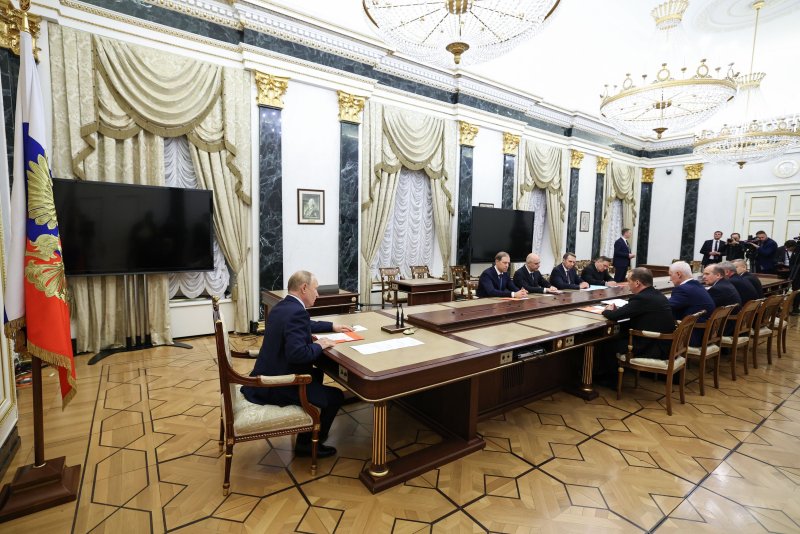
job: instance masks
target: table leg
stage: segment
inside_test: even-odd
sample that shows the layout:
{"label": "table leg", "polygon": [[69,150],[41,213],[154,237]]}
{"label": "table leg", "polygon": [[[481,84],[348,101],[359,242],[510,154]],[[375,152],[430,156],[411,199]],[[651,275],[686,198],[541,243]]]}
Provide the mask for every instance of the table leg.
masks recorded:
{"label": "table leg", "polygon": [[593,389],[592,378],[593,369],[594,349],[594,345],[586,345],[584,348],[584,355],[581,382],[581,387],[573,389],[568,389],[569,392],[586,400],[591,400],[599,396],[598,392]]}
{"label": "table leg", "polygon": [[383,401],[373,404],[373,431],[372,454],[372,462],[367,472],[373,477],[377,478],[386,476],[389,472],[386,459],[387,423],[387,402]]}

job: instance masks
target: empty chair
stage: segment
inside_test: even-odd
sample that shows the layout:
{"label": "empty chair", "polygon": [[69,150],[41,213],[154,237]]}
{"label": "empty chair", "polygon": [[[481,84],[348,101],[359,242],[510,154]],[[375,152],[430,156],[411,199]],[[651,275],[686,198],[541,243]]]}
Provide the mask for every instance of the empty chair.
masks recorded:
{"label": "empty chair", "polygon": [[756,313],[752,328],[752,357],[754,369],[758,367],[757,356],[758,345],[765,339],[767,343],[767,360],[768,364],[772,365],[772,356],[771,352],[772,340],[777,331],[774,327],[774,322],[779,312],[784,299],[783,295],[773,295],[763,300]]}
{"label": "empty chair", "polygon": [[453,284],[453,300],[472,299],[473,297],[473,286],[471,282],[469,274],[466,267],[462,265],[450,266],[450,273]]}
{"label": "empty chair", "polygon": [[785,295],[779,312],[773,323],[773,327],[777,330],[777,353],[779,358],[781,358],[781,352],[786,353],[786,338],[788,327],[788,321],[793,305],[794,300],[800,292],[800,290],[794,290]]}
{"label": "empty chair", "polygon": [[420,266],[411,266],[411,276],[413,279],[430,278],[430,271],[428,265],[422,265]]}
{"label": "empty chair", "polygon": [[393,308],[399,304],[407,302],[407,294],[403,292],[399,292],[395,281],[401,279],[400,271],[399,267],[381,267],[379,270],[381,285],[381,304],[383,309],[388,302]]}
{"label": "empty chair", "polygon": [[704,382],[706,366],[706,362],[710,359],[714,359],[715,363],[713,379],[715,388],[719,389],[720,341],[723,335],[727,319],[733,311],[736,306],[732,304],[727,306],[719,307],[714,310],[709,318],[703,323],[697,323],[695,328],[704,330],[701,345],[698,347],[689,346],[687,350],[687,358],[699,360],[699,388],[701,396],[705,395],[704,388]]}
{"label": "empty chair", "polygon": [[[665,375],[666,383],[665,391],[667,415],[672,415],[671,397],[674,373],[679,371],[679,388],[681,405],[685,403],[685,366],[689,340],[693,329],[699,316],[705,312],[698,313],[684,317],[674,332],[669,334],[648,331],[634,330],[629,330],[629,341],[627,355],[618,359],[619,364],[617,390],[617,399],[621,398],[622,385],[624,369],[629,368],[635,370],[635,386],[638,387],[639,372],[644,371]],[[651,358],[646,355],[633,355],[633,337],[644,337],[652,339],[672,340],[668,360]]]}
{"label": "empty chair", "polygon": [[[254,377],[242,375],[233,369],[227,328],[219,308],[219,298],[214,296],[212,304],[221,394],[222,399],[219,443],[220,451],[225,447],[225,467],[223,487],[223,495],[228,495],[230,486],[230,475],[233,453],[233,448],[236,443],[305,432],[312,432],[311,475],[316,474],[318,436],[320,425],[318,410],[307,401],[306,384],[311,383],[311,375],[258,376]],[[245,399],[239,389],[244,385],[260,388],[298,386],[301,406],[292,405],[280,406],[254,404]]]}
{"label": "empty chair", "polygon": [[702,265],[700,260],[694,260],[690,262],[691,270],[696,273],[702,272]]}
{"label": "empty chair", "polygon": [[739,347],[744,346],[744,370],[745,374],[749,374],[747,360],[747,350],[750,340],[750,335],[756,311],[764,299],[748,301],[735,315],[730,315],[727,323],[734,322],[733,330],[730,335],[723,335],[720,341],[721,348],[731,349],[731,376],[732,380],[736,380],[736,360]]}

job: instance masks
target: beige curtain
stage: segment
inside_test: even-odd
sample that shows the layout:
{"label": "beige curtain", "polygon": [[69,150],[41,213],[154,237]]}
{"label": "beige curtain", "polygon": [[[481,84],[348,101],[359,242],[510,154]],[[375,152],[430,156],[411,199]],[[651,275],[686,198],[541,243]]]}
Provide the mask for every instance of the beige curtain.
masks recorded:
{"label": "beige curtain", "polygon": [[523,172],[518,173],[515,206],[524,206],[528,205],[530,195],[534,188],[546,190],[547,206],[547,225],[549,229],[551,247],[555,259],[562,256],[562,237],[565,219],[564,186],[568,172],[569,156],[566,149],[530,141],[520,143],[519,159],[524,158],[524,164],[521,160],[519,164]]}
{"label": "beige curtain", "polygon": [[423,170],[432,181],[431,185],[435,230],[446,272],[450,262],[452,218],[454,214],[451,177],[455,175],[455,155],[457,147],[457,130],[454,122],[383,105],[369,100],[365,107],[365,120],[363,142],[364,163],[362,167],[362,211],[361,270],[361,302],[369,302],[371,287],[370,267],[378,251],[388,223],[396,192],[400,169]]}
{"label": "beige curtain", "polygon": [[[56,176],[88,180],[164,185],[163,137],[185,135],[194,147],[196,171],[203,187],[214,188],[215,228],[229,264],[239,275],[248,271],[240,259],[248,254],[241,250],[249,240],[247,233],[250,201],[249,181],[241,178],[249,175],[249,159],[238,155],[237,146],[246,146],[249,139],[248,98],[243,98],[249,74],[142,47],[126,44],[52,24],[49,28],[54,116],[53,171]],[[78,350],[93,351],[120,345],[124,335],[121,322],[122,290],[120,277],[92,277],[70,280],[74,314],[78,329]],[[167,275],[149,275],[149,328],[154,344],[171,343]],[[235,328],[246,332],[248,323],[249,275],[237,276],[234,297],[245,301],[236,305]]]}
{"label": "beige curtain", "polygon": [[635,167],[617,162],[610,161],[607,167],[604,189],[604,206],[601,237],[606,241],[601,244],[601,250],[605,250],[609,239],[615,239],[619,236],[607,237],[609,227],[611,223],[612,203],[617,199],[622,200],[622,227],[633,229],[636,223],[636,210],[635,193],[640,180],[641,170]]}

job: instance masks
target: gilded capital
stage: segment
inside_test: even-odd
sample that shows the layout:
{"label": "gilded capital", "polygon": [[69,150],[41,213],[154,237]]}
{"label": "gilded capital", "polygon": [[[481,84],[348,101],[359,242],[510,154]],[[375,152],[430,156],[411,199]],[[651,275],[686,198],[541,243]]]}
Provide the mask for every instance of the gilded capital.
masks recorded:
{"label": "gilded capital", "polygon": [[507,155],[516,155],[520,141],[520,136],[512,134],[508,132],[503,132],[503,153]]}
{"label": "gilded capital", "polygon": [[696,163],[698,164],[685,165],[686,176],[686,180],[700,180],[704,166],[704,163]]}
{"label": "gilded capital", "polygon": [[479,128],[476,126],[463,121],[459,121],[460,140],[458,144],[474,147],[475,145],[475,138],[478,134]]}
{"label": "gilded capital", "polygon": [[340,122],[360,124],[362,122],[361,117],[361,113],[364,107],[366,101],[365,97],[356,96],[342,91],[337,91],[339,107],[339,118]]}
{"label": "gilded capital", "polygon": [[584,153],[576,150],[571,150],[570,168],[580,169],[581,164],[584,157]]}
{"label": "gilded capital", "polygon": [[[20,55],[20,29],[24,27],[23,16],[23,10],[14,8],[9,0],[0,0],[0,47],[12,50],[13,54]],[[32,46],[35,60],[38,62],[38,53],[37,42],[40,32],[41,17],[26,12],[28,27],[32,38]],[[27,11],[30,5],[29,1],[24,3],[23,8]]]}
{"label": "gilded capital", "polygon": [[609,158],[597,157],[597,173],[600,174],[605,174],[607,169],[607,166],[609,162]]}
{"label": "gilded capital", "polygon": [[256,71],[256,83],[258,92],[257,99],[257,104],[261,106],[265,106],[274,108],[283,109],[284,104],[282,99],[288,87],[289,78],[285,77],[278,77]]}
{"label": "gilded capital", "polygon": [[642,168],[642,174],[641,183],[654,183],[654,174],[655,168]]}

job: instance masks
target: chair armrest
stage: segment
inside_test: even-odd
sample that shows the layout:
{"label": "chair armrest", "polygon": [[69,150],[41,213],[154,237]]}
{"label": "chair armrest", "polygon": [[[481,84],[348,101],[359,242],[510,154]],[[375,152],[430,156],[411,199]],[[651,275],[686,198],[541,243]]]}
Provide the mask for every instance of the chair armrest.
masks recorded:
{"label": "chair armrest", "polygon": [[228,381],[230,382],[252,387],[282,387],[298,385],[303,386],[311,382],[311,375],[305,374],[296,374],[273,376],[260,375],[255,377],[241,375],[237,374],[233,376],[229,376]]}
{"label": "chair armrest", "polygon": [[259,353],[258,349],[252,349],[245,351],[238,351],[231,349],[231,357],[235,358],[250,359],[256,359]]}
{"label": "chair armrest", "polygon": [[670,333],[661,333],[652,331],[634,330],[630,330],[630,335],[640,337],[645,337],[653,339],[673,339],[674,334]]}

